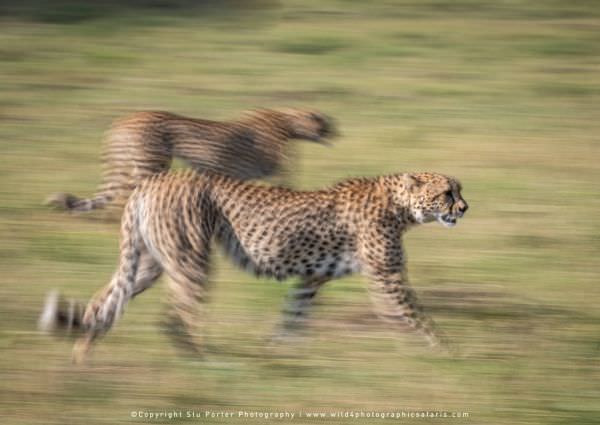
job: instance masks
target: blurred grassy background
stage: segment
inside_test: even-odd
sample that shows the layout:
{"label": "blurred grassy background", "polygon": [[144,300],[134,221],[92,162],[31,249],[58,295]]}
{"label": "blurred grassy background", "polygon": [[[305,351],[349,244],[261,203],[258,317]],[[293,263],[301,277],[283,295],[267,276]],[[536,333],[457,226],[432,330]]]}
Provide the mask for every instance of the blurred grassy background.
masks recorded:
{"label": "blurred grassy background", "polygon": [[[4,424],[93,423],[144,422],[128,417],[131,410],[371,411],[438,410],[469,412],[470,418],[451,421],[496,424],[597,424],[600,416],[599,208],[600,155],[600,8],[596,1],[456,0],[390,1],[174,2],[93,3],[61,0],[50,7],[42,1],[0,2],[0,138],[2,162],[0,169],[0,418]],[[470,210],[463,222],[452,231],[433,224],[413,231],[407,238],[412,282],[430,313],[462,350],[459,357],[429,351],[414,334],[396,335],[372,315],[362,277],[336,280],[321,293],[306,342],[270,352],[263,344],[278,318],[286,286],[253,279],[219,260],[207,329],[210,350],[203,362],[179,356],[159,329],[164,291],[161,284],[134,301],[115,330],[99,345],[89,366],[75,369],[70,364],[71,341],[40,336],[34,328],[44,295],[52,287],[84,300],[109,280],[117,258],[117,224],[84,217],[70,217],[40,206],[46,195],[59,190],[90,195],[100,180],[100,138],[114,118],[133,110],[162,109],[199,117],[226,119],[258,106],[311,106],[336,116],[342,135],[333,149],[303,144],[294,184],[306,188],[320,187],[350,176],[417,170],[444,172],[461,178]],[[418,419],[418,423],[440,423],[441,419]]]}

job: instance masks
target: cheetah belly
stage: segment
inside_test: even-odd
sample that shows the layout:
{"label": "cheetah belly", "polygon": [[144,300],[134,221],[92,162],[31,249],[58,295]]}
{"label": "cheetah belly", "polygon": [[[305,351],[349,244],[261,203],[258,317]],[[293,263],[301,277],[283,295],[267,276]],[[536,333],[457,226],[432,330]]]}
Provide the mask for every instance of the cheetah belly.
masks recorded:
{"label": "cheetah belly", "polygon": [[323,247],[316,247],[306,250],[300,250],[291,246],[286,247],[279,247],[270,250],[264,249],[250,254],[250,260],[249,265],[254,268],[254,272],[259,275],[273,276],[280,280],[292,276],[323,278],[335,278],[355,273],[360,271],[360,263],[353,250],[348,245],[337,250],[333,250]]}
{"label": "cheetah belly", "polygon": [[250,220],[237,227],[245,230],[237,231],[230,226],[225,226],[217,234],[222,245],[230,258],[241,267],[260,276],[271,276],[281,280],[291,276],[335,278],[360,271],[360,261],[358,261],[355,236],[346,231],[335,229],[318,229],[316,220],[304,225],[300,228],[291,226],[290,231],[286,231],[272,223],[256,223]]}

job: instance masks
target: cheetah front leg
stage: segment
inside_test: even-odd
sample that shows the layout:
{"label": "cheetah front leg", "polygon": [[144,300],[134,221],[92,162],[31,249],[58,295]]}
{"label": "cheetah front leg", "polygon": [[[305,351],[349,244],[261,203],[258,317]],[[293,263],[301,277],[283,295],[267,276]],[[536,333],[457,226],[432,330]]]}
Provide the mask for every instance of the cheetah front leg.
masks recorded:
{"label": "cheetah front leg", "polygon": [[388,271],[374,270],[370,273],[371,281],[369,290],[375,309],[377,315],[387,322],[404,324],[418,333],[424,336],[431,346],[447,345],[447,342],[441,337],[440,333],[435,327],[433,320],[425,314],[422,307],[419,303],[415,292],[408,283],[405,272],[401,271],[394,273]]}
{"label": "cheetah front leg", "polygon": [[401,234],[401,225],[394,220],[383,220],[375,222],[361,241],[362,271],[371,279],[369,290],[377,315],[388,322],[403,324],[425,337],[432,347],[442,344],[442,339],[436,329],[434,323],[424,312],[418,301],[415,291],[409,285],[405,264],[406,260],[401,240],[397,235]]}

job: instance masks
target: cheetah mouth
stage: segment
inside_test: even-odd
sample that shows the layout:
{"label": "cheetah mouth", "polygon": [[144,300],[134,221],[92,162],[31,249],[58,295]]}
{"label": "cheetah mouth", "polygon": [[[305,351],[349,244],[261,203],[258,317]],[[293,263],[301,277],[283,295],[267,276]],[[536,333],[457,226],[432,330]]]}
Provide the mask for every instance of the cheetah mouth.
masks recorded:
{"label": "cheetah mouth", "polygon": [[442,214],[437,216],[437,221],[446,227],[454,227],[457,223],[457,217],[453,216],[449,214]]}

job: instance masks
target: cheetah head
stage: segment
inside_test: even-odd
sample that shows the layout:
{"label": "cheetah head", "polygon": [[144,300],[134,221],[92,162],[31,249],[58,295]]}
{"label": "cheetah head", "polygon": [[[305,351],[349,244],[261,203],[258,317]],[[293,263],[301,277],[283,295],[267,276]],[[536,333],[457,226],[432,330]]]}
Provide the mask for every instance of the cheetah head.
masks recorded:
{"label": "cheetah head", "polygon": [[324,144],[328,144],[327,138],[331,138],[337,136],[337,130],[333,119],[322,113],[314,110],[309,110],[293,108],[280,110],[286,116],[291,134],[291,137],[301,139],[308,140]]}
{"label": "cheetah head", "polygon": [[433,173],[417,173],[405,175],[406,184],[409,194],[409,198],[410,212],[416,222],[421,223],[436,221],[448,228],[456,225],[458,218],[462,218],[464,214],[468,209],[468,205],[461,195],[462,188],[460,182],[456,179],[439,174]]}

